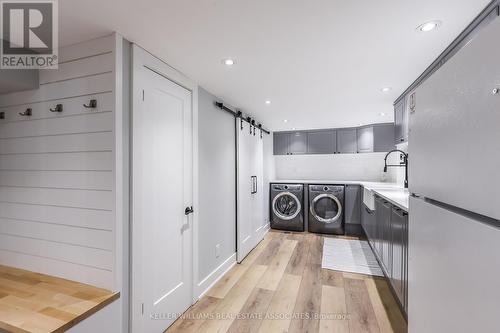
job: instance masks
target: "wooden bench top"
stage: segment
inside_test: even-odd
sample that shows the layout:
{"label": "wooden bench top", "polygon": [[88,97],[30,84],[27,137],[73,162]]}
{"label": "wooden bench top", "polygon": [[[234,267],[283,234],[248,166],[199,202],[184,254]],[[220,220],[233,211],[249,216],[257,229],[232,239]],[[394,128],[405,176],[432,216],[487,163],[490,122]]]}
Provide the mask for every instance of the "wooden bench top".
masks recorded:
{"label": "wooden bench top", "polygon": [[14,333],[57,333],[64,332],[120,297],[119,293],[64,279],[0,265],[0,330],[5,330]]}

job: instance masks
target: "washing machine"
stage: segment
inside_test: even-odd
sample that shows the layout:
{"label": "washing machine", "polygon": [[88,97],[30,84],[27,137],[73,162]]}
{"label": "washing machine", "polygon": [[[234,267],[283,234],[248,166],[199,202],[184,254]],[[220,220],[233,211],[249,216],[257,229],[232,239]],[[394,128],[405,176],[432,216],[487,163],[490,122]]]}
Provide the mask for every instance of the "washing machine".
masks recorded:
{"label": "washing machine", "polygon": [[300,184],[271,184],[270,195],[270,200],[271,220],[270,224],[271,228],[288,231],[304,231],[304,185]]}
{"label": "washing machine", "polygon": [[343,235],[345,233],[344,222],[344,199],[345,187],[342,185],[309,185],[308,189],[309,199],[309,204],[308,227],[309,232],[327,234]]}

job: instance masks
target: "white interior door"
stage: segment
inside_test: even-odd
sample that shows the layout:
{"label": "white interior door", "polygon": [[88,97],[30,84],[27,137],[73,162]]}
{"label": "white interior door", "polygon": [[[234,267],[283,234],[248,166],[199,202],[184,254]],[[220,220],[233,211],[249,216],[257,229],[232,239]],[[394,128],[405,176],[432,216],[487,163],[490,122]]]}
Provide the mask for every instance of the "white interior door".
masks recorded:
{"label": "white interior door", "polygon": [[132,246],[137,263],[133,264],[134,268],[140,267],[139,277],[141,281],[143,309],[142,332],[153,333],[164,332],[175,319],[173,315],[184,312],[191,304],[192,296],[192,230],[190,226],[190,215],[185,215],[185,208],[192,205],[192,92],[144,67],[139,73],[140,79],[139,89],[143,89],[143,100],[138,107],[134,107],[133,120],[133,214],[134,231]]}
{"label": "white interior door", "polygon": [[237,259],[240,263],[248,254],[262,239],[265,231],[263,227],[265,220],[263,220],[263,172],[263,142],[257,129],[255,136],[250,130],[250,124],[239,119],[238,127],[238,189],[237,193],[238,201],[237,245]]}

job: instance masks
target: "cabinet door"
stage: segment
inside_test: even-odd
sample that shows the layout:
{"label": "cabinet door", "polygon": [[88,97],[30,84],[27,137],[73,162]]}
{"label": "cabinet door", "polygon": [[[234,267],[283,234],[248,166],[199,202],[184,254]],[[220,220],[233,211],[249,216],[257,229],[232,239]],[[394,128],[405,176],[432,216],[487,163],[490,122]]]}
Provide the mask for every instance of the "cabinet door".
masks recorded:
{"label": "cabinet door", "polygon": [[405,298],[404,299],[405,289],[405,252],[406,254],[404,241],[405,241],[405,214],[401,209],[393,208],[392,211],[391,223],[392,245],[392,274],[390,280],[394,290],[401,304],[404,306]]}
{"label": "cabinet door", "polygon": [[358,153],[369,153],[374,151],[374,129],[371,125],[370,127],[366,127],[358,128],[357,131],[357,147]]}
{"label": "cabinet door", "polygon": [[277,132],[279,133],[274,133],[273,138],[273,147],[274,155],[288,155],[289,151],[289,143],[290,133],[285,133]]}
{"label": "cabinet door", "polygon": [[395,123],[395,134],[394,139],[396,144],[403,142],[404,142],[404,129],[405,123],[404,125],[405,119],[404,120],[405,108],[405,99],[403,98],[402,100],[395,105],[394,115]]}
{"label": "cabinet door", "polygon": [[387,276],[390,277],[392,273],[392,251],[391,228],[391,213],[392,205],[383,199],[382,204],[383,210],[382,233],[382,260]]}
{"label": "cabinet door", "polygon": [[395,128],[394,122],[393,123],[385,124],[377,125],[373,126],[373,152],[388,152],[395,148],[394,140]]}
{"label": "cabinet door", "polygon": [[306,132],[295,132],[290,134],[289,139],[290,140],[289,147],[289,153],[292,154],[305,154],[307,151],[307,136]]}
{"label": "cabinet door", "polygon": [[336,152],[337,145],[336,142],[336,130],[323,130],[321,131],[311,131],[307,133],[307,154],[332,154]]}
{"label": "cabinet door", "polygon": [[381,262],[382,254],[382,235],[383,213],[383,208],[382,199],[379,197],[375,197],[375,224],[373,228],[373,236],[374,240],[373,241],[374,245],[375,253],[379,260]]}
{"label": "cabinet door", "polygon": [[368,207],[363,204],[360,205],[362,205],[361,212],[361,221],[363,229],[364,230],[369,242],[373,249],[375,247],[374,240],[374,236],[375,216],[375,212],[370,210]]}
{"label": "cabinet door", "polygon": [[357,153],[357,136],[356,129],[340,129],[338,130],[337,131],[337,152],[340,153]]}
{"label": "cabinet door", "polygon": [[409,217],[407,212],[403,212],[404,219],[403,220],[403,237],[402,241],[403,245],[403,288],[404,308],[408,314],[408,257],[409,233],[408,235],[409,229]]}
{"label": "cabinet door", "polygon": [[357,185],[346,185],[345,190],[345,223],[354,224],[361,224],[361,187]]}

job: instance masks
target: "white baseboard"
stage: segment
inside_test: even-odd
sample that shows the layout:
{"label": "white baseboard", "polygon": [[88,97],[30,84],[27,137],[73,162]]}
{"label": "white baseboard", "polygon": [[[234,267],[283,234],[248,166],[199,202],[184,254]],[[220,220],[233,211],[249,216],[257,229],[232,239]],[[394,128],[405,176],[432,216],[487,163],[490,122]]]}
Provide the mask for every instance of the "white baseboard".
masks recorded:
{"label": "white baseboard", "polygon": [[208,291],[211,288],[233,267],[236,263],[236,253],[234,253],[206,277],[202,281],[197,284],[197,294],[199,299],[205,295]]}

